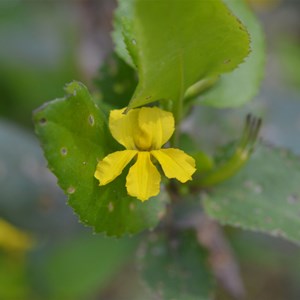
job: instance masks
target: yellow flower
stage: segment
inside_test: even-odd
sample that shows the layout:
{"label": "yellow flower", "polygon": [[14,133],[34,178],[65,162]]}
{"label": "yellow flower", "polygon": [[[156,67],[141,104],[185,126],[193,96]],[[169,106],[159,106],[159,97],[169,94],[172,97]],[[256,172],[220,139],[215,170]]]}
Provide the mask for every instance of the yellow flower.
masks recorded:
{"label": "yellow flower", "polygon": [[191,179],[192,174],[196,171],[194,159],[179,149],[170,148],[166,149],[161,148],[170,138],[174,131],[174,119],[172,113],[160,109],[156,107],[144,107],[142,108],[132,109],[126,114],[124,114],[125,109],[110,111],[109,126],[112,136],[121,144],[126,148],[126,150],[118,151],[108,155],[98,163],[94,176],[99,180],[101,186],[109,183],[119,176],[132,159],[136,157],[136,161],[130,169],[126,179],[126,186],[128,194],[144,201],[159,193],[161,177],[159,172],[152,162],[153,157],[159,162],[165,174],[169,178],[175,178],[183,183]]}

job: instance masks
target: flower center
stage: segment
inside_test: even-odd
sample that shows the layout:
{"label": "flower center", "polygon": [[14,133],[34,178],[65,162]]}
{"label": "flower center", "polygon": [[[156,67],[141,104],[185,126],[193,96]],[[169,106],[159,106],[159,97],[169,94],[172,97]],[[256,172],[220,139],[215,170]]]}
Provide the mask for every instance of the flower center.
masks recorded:
{"label": "flower center", "polygon": [[152,140],[149,136],[148,134],[141,132],[139,134],[134,136],[134,142],[137,149],[141,151],[148,151],[152,150]]}

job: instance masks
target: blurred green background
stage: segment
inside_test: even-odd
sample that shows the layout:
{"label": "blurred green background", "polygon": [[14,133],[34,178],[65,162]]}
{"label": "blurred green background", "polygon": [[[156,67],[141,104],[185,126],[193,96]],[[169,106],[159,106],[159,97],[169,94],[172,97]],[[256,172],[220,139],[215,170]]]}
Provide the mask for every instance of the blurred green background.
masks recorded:
{"label": "blurred green background", "polygon": [[[117,6],[114,0],[67,0],[63,1],[47,0],[1,0],[0,6],[0,217],[33,237],[34,245],[25,253],[6,249],[0,245],[0,299],[103,299],[107,300],[154,299],[139,279],[133,262],[139,237],[116,240],[93,234],[91,229],[83,227],[66,204],[66,198],[57,186],[55,177],[48,170],[33,129],[31,118],[32,111],[45,102],[64,95],[63,86],[73,80],[82,81],[93,91],[99,94],[95,80],[98,76],[100,66],[113,49],[111,38],[113,9]],[[204,107],[197,107],[183,126],[184,130],[191,131],[195,128],[202,128],[192,133],[204,150],[214,153],[217,147],[239,136],[244,117],[249,112],[262,116],[264,121],[262,137],[273,144],[288,147],[300,155],[300,2],[296,0],[269,1],[249,0],[262,23],[266,36],[267,52],[266,75],[260,92],[252,102],[243,108],[218,110]],[[242,276],[248,293],[247,299],[271,300],[300,300],[300,249],[291,243],[262,235],[225,227],[226,233],[232,243],[233,249],[241,265]],[[216,299],[233,299],[220,288],[216,294]]]}

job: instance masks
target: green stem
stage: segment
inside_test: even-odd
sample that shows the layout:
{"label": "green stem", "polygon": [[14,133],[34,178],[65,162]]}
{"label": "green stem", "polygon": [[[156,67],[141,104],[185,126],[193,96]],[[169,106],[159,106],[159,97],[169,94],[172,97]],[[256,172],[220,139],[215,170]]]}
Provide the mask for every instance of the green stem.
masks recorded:
{"label": "green stem", "polygon": [[175,131],[170,142],[172,147],[178,147],[179,142],[180,132],[179,128],[180,126],[180,122],[182,118],[183,109],[183,105],[185,89],[185,81],[183,65],[183,60],[181,51],[180,50],[179,57],[179,64],[180,92],[178,98],[174,103],[173,108],[173,113],[175,120]]}
{"label": "green stem", "polygon": [[201,80],[192,86],[186,91],[184,89],[184,75],[182,63],[180,61],[180,63],[181,69],[180,67],[181,87],[180,94],[177,100],[174,105],[173,110],[176,125],[175,132],[171,140],[171,145],[174,147],[178,146],[180,133],[179,130],[180,122],[182,118],[183,114],[183,102],[187,102],[186,103],[190,102],[202,93],[208,89],[216,83],[219,78],[220,77],[216,76]]}
{"label": "green stem", "polygon": [[231,157],[223,164],[213,170],[200,180],[199,185],[202,187],[209,187],[224,181],[224,180],[228,179],[237,173],[245,164],[248,160],[254,148],[259,132],[261,125],[261,119],[248,115],[245,122],[245,125],[242,136],[235,151]]}
{"label": "green stem", "polygon": [[200,180],[199,185],[202,187],[210,187],[222,182],[230,178],[238,172],[245,164],[248,160],[251,154],[247,151],[243,151],[243,149],[238,149],[232,157],[225,163],[219,167],[212,171]]}
{"label": "green stem", "polygon": [[176,108],[174,112],[175,122],[175,131],[172,137],[171,142],[172,147],[178,147],[179,143],[180,133],[180,123],[182,115],[182,108],[183,96],[182,98],[178,100],[176,104]]}
{"label": "green stem", "polygon": [[189,87],[184,96],[184,101],[189,102],[191,101],[204,92],[210,88],[218,81],[219,77],[220,76],[214,76],[212,77],[206,78],[202,80],[199,81],[190,87]]}

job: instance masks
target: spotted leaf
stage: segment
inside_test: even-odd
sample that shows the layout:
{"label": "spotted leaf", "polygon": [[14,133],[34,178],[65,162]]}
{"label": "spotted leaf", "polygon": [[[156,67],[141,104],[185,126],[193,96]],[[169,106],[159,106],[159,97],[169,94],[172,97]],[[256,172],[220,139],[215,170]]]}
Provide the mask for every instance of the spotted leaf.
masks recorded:
{"label": "spotted leaf", "polygon": [[245,168],[229,180],[214,188],[213,192],[208,194],[204,200],[205,209],[208,214],[222,223],[257,231],[261,231],[276,236],[280,236],[299,243],[300,239],[300,167],[299,157],[285,150],[273,148],[263,145],[259,145],[257,149],[249,161]]}
{"label": "spotted leaf", "polygon": [[109,235],[119,236],[126,233],[135,233],[147,228],[155,226],[164,210],[164,202],[161,198],[151,199],[145,203],[127,195],[125,184],[126,171],[118,178],[108,185],[100,187],[94,176],[97,162],[109,153],[119,150],[119,147],[110,135],[105,114],[96,106],[85,86],[78,82],[74,82],[66,86],[67,96],[50,102],[43,106],[34,113],[34,120],[37,134],[40,140],[51,171],[57,176],[59,184],[69,198],[68,202],[78,215],[83,223],[94,227],[95,232],[105,232]]}

